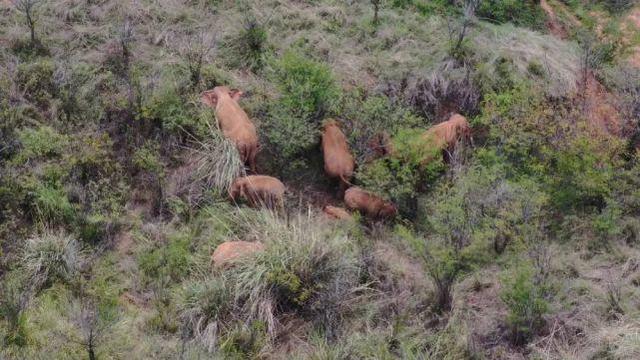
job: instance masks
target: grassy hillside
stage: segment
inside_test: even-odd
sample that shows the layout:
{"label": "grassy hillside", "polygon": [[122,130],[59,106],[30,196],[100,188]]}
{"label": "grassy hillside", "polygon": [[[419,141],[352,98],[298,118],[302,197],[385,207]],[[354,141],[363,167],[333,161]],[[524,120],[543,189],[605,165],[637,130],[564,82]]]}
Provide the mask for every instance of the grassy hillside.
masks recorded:
{"label": "grassy hillside", "polygon": [[[135,1],[113,0],[0,0],[0,359],[538,359],[640,359],[640,69],[640,5],[631,0],[265,0]],[[284,211],[278,212],[230,202],[226,194],[233,179],[247,174],[235,146],[220,131],[213,111],[200,102],[202,92],[222,84],[245,92],[239,102],[256,126],[260,141],[257,172],[280,178],[287,187]],[[332,220],[321,211],[325,205],[345,206],[337,183],[325,176],[320,142],[322,123],[336,118],[345,133],[357,165],[352,182],[397,205],[400,214],[392,220],[375,222],[355,212],[353,220]],[[473,139],[442,158],[438,149],[425,148],[421,133],[458,112],[469,120]],[[219,244],[238,240],[263,243],[264,248],[226,267],[214,266],[210,257]],[[388,135],[395,154],[376,158],[375,142]]]}

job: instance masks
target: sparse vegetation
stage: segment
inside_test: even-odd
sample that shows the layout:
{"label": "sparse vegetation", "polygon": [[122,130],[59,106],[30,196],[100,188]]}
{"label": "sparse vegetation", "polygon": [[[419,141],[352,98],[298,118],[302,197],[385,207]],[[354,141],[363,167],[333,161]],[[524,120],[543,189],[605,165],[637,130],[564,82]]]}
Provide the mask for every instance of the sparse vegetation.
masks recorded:
{"label": "sparse vegetation", "polygon": [[[259,2],[241,1],[151,2],[0,0],[0,135],[0,359],[244,359],[248,358],[307,359],[640,359],[640,174],[639,149],[640,92],[638,3],[633,1],[397,0],[345,1],[330,0]],[[321,143],[322,123],[333,118],[344,134],[356,166],[345,186],[358,186],[396,206],[399,215],[379,221],[347,208],[342,221],[328,218],[324,205],[346,207],[343,189],[325,175]],[[244,169],[242,142],[228,139],[213,111],[201,103],[202,92],[224,85],[255,126],[259,141],[256,172]],[[284,208],[276,212],[229,202],[229,189],[236,178],[248,175],[272,175],[285,183]],[[454,133],[426,138],[425,131],[458,113],[466,117],[471,130],[437,127]],[[437,142],[450,137],[451,145]]]}

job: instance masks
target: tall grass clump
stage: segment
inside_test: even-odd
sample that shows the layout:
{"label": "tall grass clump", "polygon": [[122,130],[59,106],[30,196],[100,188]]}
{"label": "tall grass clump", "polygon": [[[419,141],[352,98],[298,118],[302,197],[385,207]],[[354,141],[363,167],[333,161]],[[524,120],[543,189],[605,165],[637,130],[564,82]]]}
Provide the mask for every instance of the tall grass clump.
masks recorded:
{"label": "tall grass clump", "polygon": [[82,261],[82,254],[80,245],[76,239],[70,235],[60,232],[46,231],[40,234],[34,235],[27,240],[22,258],[24,268],[31,281],[32,286],[36,289],[56,281],[72,281],[78,271]]}
{"label": "tall grass clump", "polygon": [[209,121],[207,123],[208,133],[206,137],[195,141],[196,146],[192,148],[195,155],[195,160],[196,170],[194,176],[194,184],[201,184],[202,189],[215,189],[221,194],[226,194],[234,180],[245,173],[244,164],[237,149],[235,144],[230,140],[224,137],[219,130],[214,128]]}
{"label": "tall grass clump", "polygon": [[228,37],[223,41],[222,52],[229,65],[233,67],[244,68],[257,72],[264,67],[267,53],[269,47],[267,30],[265,26],[252,16],[247,16],[238,32],[233,35]]}
{"label": "tall grass clump", "polygon": [[359,283],[359,273],[361,266],[354,247],[346,235],[319,222],[310,215],[299,215],[286,222],[269,212],[261,211],[250,215],[241,213],[237,215],[249,230],[244,237],[261,239],[265,244],[265,250],[235,262],[233,267],[221,272],[217,279],[191,284],[183,289],[180,307],[183,321],[192,334],[211,350],[237,341],[238,329],[249,331],[254,339],[262,338],[274,340],[281,329],[286,315],[295,315],[312,322],[326,333],[335,333],[339,330],[342,319],[348,312],[348,301],[354,299],[365,290]]}

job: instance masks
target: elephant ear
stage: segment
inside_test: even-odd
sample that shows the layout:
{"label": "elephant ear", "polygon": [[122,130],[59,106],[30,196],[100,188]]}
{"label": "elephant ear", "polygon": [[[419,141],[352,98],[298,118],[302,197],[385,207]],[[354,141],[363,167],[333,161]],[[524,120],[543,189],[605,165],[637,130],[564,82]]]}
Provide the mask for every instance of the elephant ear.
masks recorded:
{"label": "elephant ear", "polygon": [[241,90],[237,89],[233,89],[229,91],[229,94],[232,99],[236,101],[238,101],[244,93]]}
{"label": "elephant ear", "polygon": [[209,90],[202,93],[201,98],[202,103],[210,107],[215,108],[217,104],[218,100],[218,98],[217,94],[215,94],[213,90]]}

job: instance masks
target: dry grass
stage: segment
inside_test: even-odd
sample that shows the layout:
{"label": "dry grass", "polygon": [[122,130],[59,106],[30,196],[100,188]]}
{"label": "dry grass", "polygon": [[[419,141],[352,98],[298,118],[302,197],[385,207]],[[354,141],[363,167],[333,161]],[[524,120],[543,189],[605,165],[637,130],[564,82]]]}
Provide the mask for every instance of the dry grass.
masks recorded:
{"label": "dry grass", "polygon": [[559,97],[573,93],[576,89],[580,70],[580,54],[577,45],[566,41],[560,40],[550,35],[545,35],[529,30],[508,25],[498,26],[483,23],[482,28],[474,39],[481,54],[490,63],[494,63],[501,58],[511,59],[517,70],[522,76],[528,74],[528,67],[533,62],[542,65],[546,72],[546,87],[551,95]]}

